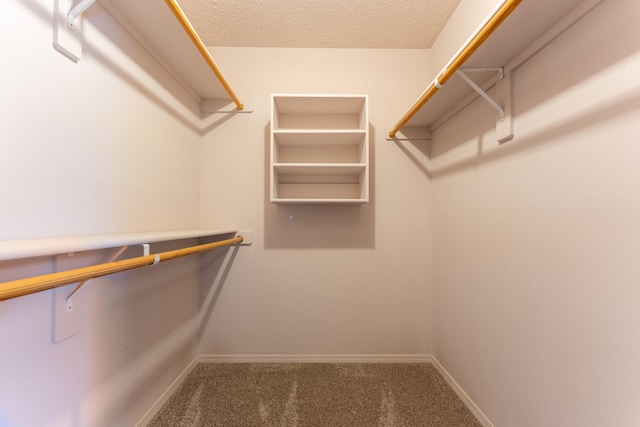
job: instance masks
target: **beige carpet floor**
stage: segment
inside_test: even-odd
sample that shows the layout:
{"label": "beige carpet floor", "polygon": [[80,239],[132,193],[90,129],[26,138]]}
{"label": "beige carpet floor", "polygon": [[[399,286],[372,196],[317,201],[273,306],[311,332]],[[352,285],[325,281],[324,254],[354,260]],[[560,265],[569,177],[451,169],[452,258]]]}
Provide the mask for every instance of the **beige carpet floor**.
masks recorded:
{"label": "beige carpet floor", "polygon": [[204,426],[208,427],[261,426],[296,427],[350,427],[477,426],[481,425],[433,366],[425,364],[232,364],[203,363],[196,366],[180,387],[148,425],[154,427]]}

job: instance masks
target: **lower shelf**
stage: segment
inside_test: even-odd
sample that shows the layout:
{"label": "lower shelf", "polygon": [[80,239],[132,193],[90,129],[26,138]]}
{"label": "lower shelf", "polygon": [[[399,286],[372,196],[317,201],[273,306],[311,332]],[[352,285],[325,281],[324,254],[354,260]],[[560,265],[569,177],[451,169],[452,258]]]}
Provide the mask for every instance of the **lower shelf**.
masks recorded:
{"label": "lower shelf", "polygon": [[363,204],[368,202],[367,200],[359,199],[276,199],[271,202],[278,204],[337,204],[352,205]]}
{"label": "lower shelf", "polygon": [[322,183],[281,183],[277,186],[277,190],[271,201],[275,203],[285,204],[300,203],[332,203],[359,204],[368,202],[367,198],[363,197],[363,192],[362,185],[358,183],[342,183],[338,184]]}
{"label": "lower shelf", "polygon": [[325,203],[329,204],[340,203],[358,204],[368,202],[368,190],[367,167],[363,164],[320,164],[306,163],[304,164],[275,164],[272,173],[272,180],[271,201],[275,203]]}

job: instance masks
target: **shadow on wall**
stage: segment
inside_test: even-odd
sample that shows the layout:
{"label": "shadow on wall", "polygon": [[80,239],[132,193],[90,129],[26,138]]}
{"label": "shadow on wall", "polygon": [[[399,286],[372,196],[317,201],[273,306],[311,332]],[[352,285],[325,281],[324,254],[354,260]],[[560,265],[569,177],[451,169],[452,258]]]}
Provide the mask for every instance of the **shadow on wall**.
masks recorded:
{"label": "shadow on wall", "polygon": [[[637,37],[630,36],[629,29],[634,27],[633,20],[635,15],[631,13],[619,13],[613,8],[599,5],[600,15],[591,12],[575,25],[591,29],[596,22],[605,26],[601,32],[583,31],[577,34],[570,31],[554,41],[514,70],[514,80],[512,114],[515,120],[529,111],[538,108],[562,92],[567,91],[600,74],[615,64],[636,53],[638,48]],[[432,163],[427,169],[421,168],[429,177],[434,179],[526,150],[543,143],[555,142],[558,138],[635,111],[639,106],[640,92],[630,91],[621,96],[611,97],[592,107],[576,106],[575,110],[551,121],[540,123],[536,130],[523,137],[516,126],[514,140],[499,145],[495,140],[486,138],[495,127],[495,113],[487,104],[469,114],[469,105],[454,115],[455,123],[465,123],[448,132],[439,130],[437,144],[433,144],[429,156]],[[603,46],[602,33],[609,34],[608,39],[620,42],[599,50],[594,55],[594,46]],[[398,144],[405,153],[416,162],[409,149],[405,146]],[[522,72],[527,74],[526,83],[521,82]],[[473,103],[485,103],[478,97]],[[535,72],[527,71],[528,67],[535,67]],[[608,91],[602,91],[597,96],[606,95]],[[488,92],[493,96],[493,87]],[[528,90],[522,94],[523,86]]]}
{"label": "shadow on wall", "polygon": [[[184,100],[188,95],[184,95],[184,89],[169,75],[160,69],[160,64],[150,57],[143,61],[139,59],[143,48],[137,42],[133,42],[127,32],[116,23],[109,13],[101,5],[96,5],[102,9],[98,12],[89,11],[83,15],[93,26],[116,45],[121,52],[116,54],[113,50],[109,52],[102,46],[97,46],[83,36],[83,62],[90,58],[95,59],[133,88],[181,122],[188,128],[195,132],[200,132],[200,127],[197,122],[199,112],[186,113],[186,110],[181,111],[173,105],[176,100]],[[52,46],[57,29],[56,18],[52,13],[33,0],[22,0],[22,6],[28,9],[36,16],[52,27]],[[171,96],[160,94],[148,81],[149,76],[156,80]],[[133,68],[122,62],[125,57],[142,68],[145,73],[137,73],[132,71]],[[183,102],[185,108],[189,108],[187,104]],[[57,5],[58,1],[53,4]]]}
{"label": "shadow on wall", "polygon": [[[0,425],[61,425],[70,426],[99,425],[133,425],[184,368],[185,361],[194,360],[197,346],[197,313],[200,260],[194,255],[155,265],[143,267],[93,279],[76,298],[75,310],[80,310],[77,334],[55,344],[51,342],[54,296],[53,289],[0,302],[0,336],[6,349],[0,358],[0,376],[5,387],[0,387]],[[113,256],[113,250],[100,249],[73,253],[74,261],[60,261],[71,255],[48,256],[0,262],[0,282],[102,263]],[[197,244],[197,239],[153,243],[151,253],[158,253]],[[141,247],[132,245],[119,259],[127,259],[141,255]],[[42,402],[37,412],[29,411],[29,404],[34,400]],[[53,400],[49,392],[54,386],[60,391]],[[2,422],[12,417],[14,422]]]}
{"label": "shadow on wall", "polygon": [[326,248],[375,248],[375,205],[374,154],[373,143],[375,139],[373,129],[369,124],[370,149],[369,154],[369,202],[360,205],[322,204],[305,205],[301,204],[279,205],[270,202],[270,145],[269,126],[267,125],[264,132],[265,163],[264,190],[264,215],[265,249],[278,249],[293,248],[297,249]]}
{"label": "shadow on wall", "polygon": [[395,140],[393,141],[400,150],[402,150],[407,157],[427,178],[431,178],[430,151],[431,136],[427,138],[412,138],[404,140]]}
{"label": "shadow on wall", "polygon": [[[200,341],[204,333],[204,326],[209,324],[209,320],[216,305],[221,292],[223,289],[228,275],[239,250],[239,246],[232,246],[201,254],[201,265],[199,301],[199,328],[198,337]],[[230,235],[223,237],[226,239],[234,236]]]}
{"label": "shadow on wall", "polygon": [[[91,56],[134,89],[179,121],[186,127],[195,132],[200,133],[199,117],[200,111],[191,111],[187,114],[188,105],[185,99],[191,95],[184,94],[184,89],[169,75],[162,72],[160,66],[154,58],[141,59],[142,47],[132,41],[124,29],[115,30],[114,23],[110,15],[104,9],[94,15],[88,15],[91,19],[91,24],[106,37],[116,45],[121,52],[111,51],[91,43],[85,39],[83,48],[85,54]],[[125,58],[142,68],[144,72],[134,73],[131,66],[127,67]],[[150,77],[158,82],[167,93],[163,93],[154,87],[154,82],[149,81]],[[181,111],[175,104],[177,100],[186,108]]]}
{"label": "shadow on wall", "polygon": [[[636,91],[615,99],[599,104],[594,108],[583,111],[571,118],[551,124],[522,138],[514,137],[513,141],[502,146],[497,150],[483,151],[483,134],[477,134],[475,138],[478,145],[476,154],[433,169],[430,175],[435,179],[495,160],[527,150],[544,143],[557,142],[559,138],[570,134],[579,130],[583,130],[623,115],[637,111],[640,105],[640,92]],[[463,138],[447,141],[446,146],[441,147],[441,151],[452,149],[463,141]],[[437,153],[433,152],[433,158],[437,158]]]}
{"label": "shadow on wall", "polygon": [[[183,369],[182,360],[191,360],[196,350],[197,291],[200,266],[198,257],[193,255],[153,266],[149,266],[106,277],[102,287],[100,278],[92,285],[94,297],[90,307],[91,321],[96,332],[90,335],[91,344],[89,348],[94,380],[96,385],[92,392],[95,401],[94,408],[103,422],[126,424],[140,416],[133,408],[147,408],[150,400],[149,391],[158,389],[158,382],[170,382],[172,376]],[[152,243],[151,253],[158,253],[198,244],[196,238],[169,242]],[[140,248],[132,247],[125,258],[139,256]],[[105,336],[113,338],[111,342],[105,340]],[[128,408],[119,413],[118,408]]]}

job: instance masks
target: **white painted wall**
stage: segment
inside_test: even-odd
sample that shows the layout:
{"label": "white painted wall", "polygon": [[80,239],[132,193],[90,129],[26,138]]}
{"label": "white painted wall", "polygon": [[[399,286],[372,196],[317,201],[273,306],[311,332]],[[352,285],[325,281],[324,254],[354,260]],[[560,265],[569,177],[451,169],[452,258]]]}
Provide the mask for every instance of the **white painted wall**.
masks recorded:
{"label": "white painted wall", "polygon": [[[202,226],[223,223],[254,231],[254,245],[238,253],[203,327],[200,354],[232,357],[240,355],[285,355],[294,357],[396,355],[422,356],[430,353],[430,330],[428,305],[429,213],[430,186],[426,171],[426,144],[406,142],[399,146],[384,139],[386,133],[405,112],[424,87],[429,61],[428,51],[416,50],[260,49],[214,48],[213,54],[221,68],[234,79],[234,90],[250,97],[254,103],[254,113],[232,117],[205,117],[202,162]],[[371,203],[359,206],[278,206],[268,202],[268,137],[270,93],[369,93],[372,166]]]}
{"label": "white painted wall", "polygon": [[154,231],[198,226],[199,170],[192,166],[198,163],[200,123],[197,104],[121,29],[98,4],[88,11],[83,59],[76,64],[53,49],[53,2],[46,0],[11,1],[2,3],[0,11],[14,17],[2,30],[2,52],[0,112],[2,120],[0,183],[0,199],[3,203],[0,239],[19,239],[94,233]]}
{"label": "white painted wall", "polygon": [[[200,170],[200,122],[197,105],[106,13],[98,3],[87,14],[83,59],[76,64],[52,49],[53,0],[12,0],[0,2],[0,14],[8,18],[0,28],[0,95],[0,236],[2,240],[195,228],[199,227]],[[77,301],[85,312],[79,334],[56,345],[51,342],[52,314],[52,292],[44,292],[0,303],[0,425],[4,427],[41,426],[132,426],[196,355],[199,259],[195,257],[105,278],[91,283]],[[53,271],[53,258],[42,258],[0,263],[0,282]],[[99,251],[83,255],[87,263],[103,260],[109,254]],[[153,245],[152,251],[193,243],[193,241]]]}
{"label": "white painted wall", "polygon": [[430,49],[432,60],[429,78],[435,77],[455,54],[458,50],[467,40],[499,2],[495,0],[461,0],[454,12]]}
{"label": "white painted wall", "polygon": [[435,131],[431,155],[433,170],[432,192],[434,355],[496,426],[637,426],[640,422],[640,348],[640,264],[637,257],[640,252],[640,167],[640,122],[640,30],[637,24],[640,4],[632,0],[608,0],[514,73],[515,140],[499,148],[495,142],[494,113],[484,101],[477,101]]}

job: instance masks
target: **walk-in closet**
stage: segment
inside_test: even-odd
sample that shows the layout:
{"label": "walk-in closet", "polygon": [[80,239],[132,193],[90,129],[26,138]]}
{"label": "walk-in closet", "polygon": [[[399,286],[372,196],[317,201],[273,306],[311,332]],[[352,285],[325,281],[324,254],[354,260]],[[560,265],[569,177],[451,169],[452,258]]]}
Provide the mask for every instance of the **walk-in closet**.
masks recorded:
{"label": "walk-in closet", "polygon": [[3,0],[0,52],[0,427],[267,426],[359,426],[634,427],[640,424],[640,5],[637,0],[438,0],[358,1],[264,0]]}

